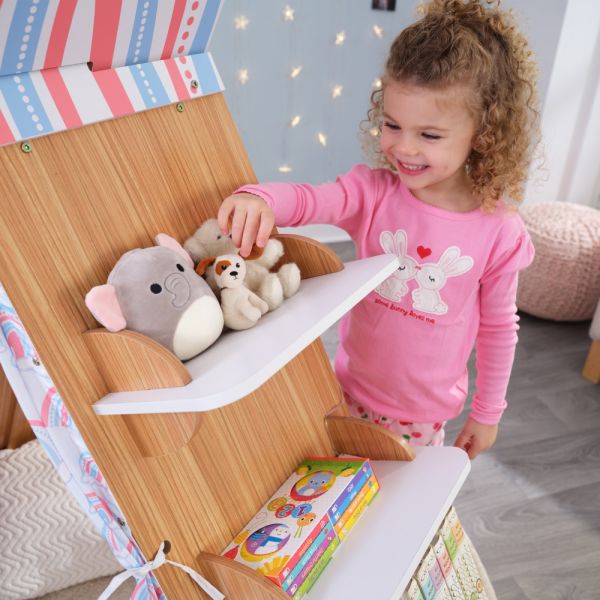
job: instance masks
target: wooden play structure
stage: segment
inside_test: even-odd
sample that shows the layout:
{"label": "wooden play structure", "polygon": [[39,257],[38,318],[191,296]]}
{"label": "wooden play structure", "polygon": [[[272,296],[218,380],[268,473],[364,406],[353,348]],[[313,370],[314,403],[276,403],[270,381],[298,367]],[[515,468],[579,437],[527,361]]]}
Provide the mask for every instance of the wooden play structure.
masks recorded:
{"label": "wooden play structure", "polygon": [[[255,177],[221,92],[90,124],[4,145],[0,149],[0,240],[0,279],[89,449],[97,461],[143,553],[151,560],[163,539],[170,542],[169,558],[198,570],[228,597],[246,600],[288,597],[261,575],[218,555],[304,457],[345,453],[371,457],[382,487],[381,495],[309,595],[317,599],[398,597],[469,471],[468,458],[455,448],[425,449],[416,455],[402,440],[371,424],[346,416],[340,389],[318,336],[396,269],[397,258],[386,255],[343,265],[331,251],[316,242],[295,236],[282,236],[286,259],[299,264],[303,277],[301,291],[251,330],[227,334],[206,352],[185,364],[151,339],[132,332],[109,333],[99,328],[83,302],[87,290],[104,281],[118,258],[129,249],[149,246],[157,232],[165,232],[182,242],[206,219],[214,216],[223,197]],[[186,574],[167,565],[155,573],[168,597],[179,600],[205,597]],[[3,381],[0,410],[15,415],[3,435],[9,446],[21,444],[25,428],[9,388]]]}

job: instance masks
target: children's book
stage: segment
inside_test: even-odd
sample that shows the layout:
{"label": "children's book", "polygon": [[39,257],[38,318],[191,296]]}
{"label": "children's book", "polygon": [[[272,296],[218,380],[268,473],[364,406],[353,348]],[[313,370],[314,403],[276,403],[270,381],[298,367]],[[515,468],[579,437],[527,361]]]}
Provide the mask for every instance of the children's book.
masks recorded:
{"label": "children's book", "polygon": [[350,495],[359,490],[371,478],[375,479],[368,459],[349,457],[334,458],[310,458],[302,462],[244,528],[225,549],[222,554],[260,572],[291,595],[294,585],[299,592],[316,567],[324,568],[321,564],[328,554],[333,552],[332,545],[339,543],[339,538],[333,526],[333,520]]}
{"label": "children's book", "polygon": [[443,574],[435,556],[434,550],[431,546],[424,556],[422,563],[424,570],[428,572],[430,580],[433,584],[434,594],[431,600],[452,600],[452,598],[446,584]]}
{"label": "children's book", "polygon": [[451,560],[441,535],[437,535],[434,539],[432,543],[433,550],[443,575],[452,600],[466,600],[459,583]]}
{"label": "children's book", "polygon": [[422,594],[418,584],[414,578],[411,578],[409,583],[402,596],[402,600],[425,600]]}
{"label": "children's book", "polygon": [[484,588],[479,568],[474,559],[469,541],[465,534],[454,507],[452,507],[448,513],[442,525],[441,531],[443,539],[453,564],[456,575],[462,589],[465,598],[476,600],[487,600],[488,598]]}
{"label": "children's book", "polygon": [[300,600],[305,597],[313,586],[324,569],[329,563],[333,557],[333,555],[339,544],[339,538],[336,538],[329,546],[317,564],[316,564],[300,587],[298,588],[297,593],[293,596],[294,600]]}
{"label": "children's book", "polygon": [[366,492],[360,503],[353,510],[348,519],[343,522],[341,527],[337,531],[339,537],[341,541],[348,535],[358,520],[370,504],[377,494],[379,490],[379,485],[376,479],[372,478],[364,485]]}

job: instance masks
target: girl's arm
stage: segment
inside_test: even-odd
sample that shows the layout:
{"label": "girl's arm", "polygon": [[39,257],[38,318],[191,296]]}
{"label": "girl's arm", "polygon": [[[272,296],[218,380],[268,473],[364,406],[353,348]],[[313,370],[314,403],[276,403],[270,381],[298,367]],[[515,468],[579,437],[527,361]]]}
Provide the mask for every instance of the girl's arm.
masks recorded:
{"label": "girl's arm", "polygon": [[295,226],[313,223],[334,224],[346,230],[352,237],[370,219],[364,218],[371,214],[378,194],[379,177],[376,172],[363,165],[358,165],[349,172],[337,178],[335,182],[318,185],[286,183],[274,183],[244,186],[231,196],[225,199],[219,211],[218,220],[223,233],[231,231],[233,241],[241,250],[242,256],[247,256],[254,242],[263,247],[274,225],[282,226]]}

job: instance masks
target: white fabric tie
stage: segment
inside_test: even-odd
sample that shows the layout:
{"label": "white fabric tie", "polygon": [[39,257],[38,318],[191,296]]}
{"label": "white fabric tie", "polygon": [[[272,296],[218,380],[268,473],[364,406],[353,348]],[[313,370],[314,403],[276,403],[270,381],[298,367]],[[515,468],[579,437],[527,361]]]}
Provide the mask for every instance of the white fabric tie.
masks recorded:
{"label": "white fabric tie", "polygon": [[138,578],[146,575],[150,572],[160,568],[163,564],[167,563],[176,567],[187,573],[209,596],[212,600],[224,600],[225,596],[203,577],[193,569],[179,563],[166,559],[164,548],[165,543],[163,540],[153,560],[140,567],[130,569],[114,576],[109,585],[99,597],[98,600],[107,600],[123,582],[130,577]]}

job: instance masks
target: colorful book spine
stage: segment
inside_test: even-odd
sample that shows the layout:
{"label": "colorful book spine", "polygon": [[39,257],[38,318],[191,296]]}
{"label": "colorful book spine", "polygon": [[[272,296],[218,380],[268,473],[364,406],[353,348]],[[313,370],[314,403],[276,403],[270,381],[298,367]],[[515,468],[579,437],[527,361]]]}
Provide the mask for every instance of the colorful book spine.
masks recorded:
{"label": "colorful book spine", "polygon": [[411,579],[402,597],[402,600],[425,600],[422,594],[418,584],[414,578]]}
{"label": "colorful book spine", "polygon": [[434,598],[436,600],[452,600],[451,596],[446,584],[443,574],[435,556],[434,550],[430,546],[423,559],[423,564],[425,568],[429,573],[429,576],[435,589]]}
{"label": "colorful book spine", "polygon": [[429,571],[424,562],[422,561],[419,565],[415,573],[415,577],[420,588],[422,594],[425,600],[434,600],[436,593],[436,589],[434,584],[429,574]]}
{"label": "colorful book spine", "polygon": [[282,588],[286,590],[290,588],[299,575],[313,556],[324,543],[330,543],[331,539],[337,535],[333,529],[333,527],[330,521],[328,521],[324,528],[304,554],[301,557],[287,577],[282,583]]}
{"label": "colorful book spine", "polygon": [[284,581],[290,574],[304,554],[306,553],[323,530],[323,529],[330,521],[329,516],[325,514],[317,525],[311,532],[307,538],[300,547],[289,560],[285,567],[279,576],[280,581]]}
{"label": "colorful book spine", "polygon": [[[452,560],[456,575],[463,591],[464,596],[470,600],[489,600],[484,588],[479,569],[474,559],[469,542],[465,536],[464,531],[454,508],[451,508],[442,527],[443,531],[444,542],[448,539],[454,539],[449,543],[455,549]],[[447,547],[451,558],[453,553]]]}
{"label": "colorful book spine", "polygon": [[361,503],[356,508],[340,530],[337,533],[341,541],[347,536],[366,509],[377,494],[379,489],[379,484],[375,479],[374,485],[368,485],[368,490]]}
{"label": "colorful book spine", "polygon": [[330,510],[330,516],[331,522],[335,525],[361,490],[369,478],[374,476],[370,464],[368,464],[362,469],[361,469],[355,478],[333,506]]}
{"label": "colorful book spine", "polygon": [[328,548],[336,539],[339,544],[339,539],[330,523],[324,530],[326,534],[319,544],[306,559],[303,557],[299,564],[303,563],[301,569],[298,569],[297,575],[290,586],[286,589],[284,583],[284,589],[289,596],[293,596],[308,576],[312,570],[318,563]]}
{"label": "colorful book spine", "polygon": [[293,600],[300,600],[306,596],[332,558],[335,551],[340,544],[340,540],[336,536],[321,558],[311,571],[296,593],[293,597]]}
{"label": "colorful book spine", "polygon": [[449,554],[447,550],[441,535],[437,535],[434,539],[432,543],[433,550],[443,575],[452,600],[466,600],[459,583]]}
{"label": "colorful book spine", "polygon": [[348,520],[354,513],[358,506],[362,503],[365,496],[374,485],[378,488],[378,482],[375,477],[371,477],[362,487],[349,505],[334,526],[338,533],[345,525]]}

